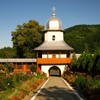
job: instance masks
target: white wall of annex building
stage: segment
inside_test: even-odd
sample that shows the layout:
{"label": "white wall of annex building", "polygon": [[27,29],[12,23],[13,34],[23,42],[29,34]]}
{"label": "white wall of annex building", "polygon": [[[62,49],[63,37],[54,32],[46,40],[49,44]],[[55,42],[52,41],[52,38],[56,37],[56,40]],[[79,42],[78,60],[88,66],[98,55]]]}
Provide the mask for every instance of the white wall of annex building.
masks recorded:
{"label": "white wall of annex building", "polygon": [[[66,58],[68,56],[65,54],[55,54],[56,56],[56,58]],[[52,58],[52,55],[54,54],[48,54],[48,57],[47,54],[42,54],[42,58]]]}
{"label": "white wall of annex building", "polygon": [[60,69],[61,73],[62,74],[63,74],[65,67],[65,65],[41,65],[41,71],[45,72],[47,75],[48,78],[49,74],[49,69],[54,66],[56,66]]}
{"label": "white wall of annex building", "polygon": [[55,32],[49,32],[45,33],[45,41],[53,41],[52,38],[53,35],[55,35],[55,41],[63,41],[63,32],[53,31]]}

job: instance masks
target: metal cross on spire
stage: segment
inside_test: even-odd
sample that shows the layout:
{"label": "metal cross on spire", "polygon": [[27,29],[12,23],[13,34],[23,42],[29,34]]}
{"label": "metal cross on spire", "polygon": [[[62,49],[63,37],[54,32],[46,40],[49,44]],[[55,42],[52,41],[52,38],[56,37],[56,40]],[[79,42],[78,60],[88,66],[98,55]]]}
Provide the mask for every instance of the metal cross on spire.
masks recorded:
{"label": "metal cross on spire", "polygon": [[52,9],[52,16],[56,16],[56,8],[54,6]]}

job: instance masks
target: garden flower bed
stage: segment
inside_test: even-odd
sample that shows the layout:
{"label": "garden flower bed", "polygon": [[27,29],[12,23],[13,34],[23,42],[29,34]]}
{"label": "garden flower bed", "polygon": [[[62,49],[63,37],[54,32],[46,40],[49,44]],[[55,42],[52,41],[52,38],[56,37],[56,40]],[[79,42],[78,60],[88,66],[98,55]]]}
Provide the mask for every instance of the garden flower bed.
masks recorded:
{"label": "garden flower bed", "polygon": [[9,73],[8,75],[2,74],[0,77],[1,77],[0,80],[0,85],[1,83],[0,88],[0,100],[20,100],[24,98],[25,98],[26,95],[29,95],[30,92],[34,92],[37,87],[43,82],[46,80],[46,76],[43,72],[43,74],[39,73],[37,73],[29,75],[22,73],[15,73],[11,74]]}
{"label": "garden flower bed", "polygon": [[81,73],[76,74],[78,75],[74,74],[68,74],[67,76],[67,73],[64,77],[64,79],[68,82],[80,92],[88,99],[86,100],[100,100],[100,77],[93,77],[92,79],[92,77],[88,75],[84,75],[84,72],[83,74]]}

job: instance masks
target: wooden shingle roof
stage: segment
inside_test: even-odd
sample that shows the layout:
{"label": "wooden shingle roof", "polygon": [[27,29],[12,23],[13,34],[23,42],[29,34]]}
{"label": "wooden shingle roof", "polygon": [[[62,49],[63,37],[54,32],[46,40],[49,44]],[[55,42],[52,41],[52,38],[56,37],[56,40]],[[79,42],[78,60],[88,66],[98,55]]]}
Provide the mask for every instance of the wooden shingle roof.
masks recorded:
{"label": "wooden shingle roof", "polygon": [[71,47],[63,41],[46,41],[44,42],[38,47],[33,50],[73,50],[73,48]]}

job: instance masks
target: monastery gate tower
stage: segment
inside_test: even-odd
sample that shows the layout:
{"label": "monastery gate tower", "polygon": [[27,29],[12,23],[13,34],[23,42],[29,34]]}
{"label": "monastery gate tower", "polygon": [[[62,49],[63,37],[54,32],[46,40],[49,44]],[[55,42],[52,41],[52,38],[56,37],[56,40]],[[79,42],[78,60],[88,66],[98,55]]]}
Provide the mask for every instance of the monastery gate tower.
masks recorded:
{"label": "monastery gate tower", "polygon": [[37,53],[37,71],[41,71],[46,73],[48,77],[49,76],[52,75],[55,70],[59,73],[56,73],[60,76],[62,75],[66,67],[70,64],[71,60],[70,56],[71,52],[72,50],[73,52],[73,48],[69,46],[69,45],[64,42],[64,34],[62,28],[62,23],[56,16],[55,10],[53,8],[52,16],[47,22],[46,26],[46,30],[44,32],[44,42],[38,47],[34,49]]}

